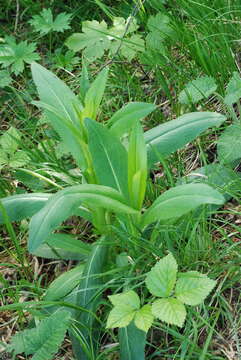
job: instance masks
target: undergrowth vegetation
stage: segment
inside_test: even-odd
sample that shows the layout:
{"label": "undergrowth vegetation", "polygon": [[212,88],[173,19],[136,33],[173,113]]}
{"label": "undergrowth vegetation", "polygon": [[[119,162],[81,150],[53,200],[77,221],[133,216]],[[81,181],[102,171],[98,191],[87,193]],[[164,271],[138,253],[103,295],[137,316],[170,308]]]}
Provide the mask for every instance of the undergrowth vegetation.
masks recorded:
{"label": "undergrowth vegetation", "polygon": [[0,7],[0,87],[1,99],[0,148],[0,248],[1,330],[0,359],[65,360],[142,360],[171,359],[190,360],[239,360],[241,355],[240,278],[241,205],[240,200],[241,119],[240,32],[241,6],[238,0],[195,1],[143,0],[123,1],[103,0],[35,2],[31,0],[20,0]]}

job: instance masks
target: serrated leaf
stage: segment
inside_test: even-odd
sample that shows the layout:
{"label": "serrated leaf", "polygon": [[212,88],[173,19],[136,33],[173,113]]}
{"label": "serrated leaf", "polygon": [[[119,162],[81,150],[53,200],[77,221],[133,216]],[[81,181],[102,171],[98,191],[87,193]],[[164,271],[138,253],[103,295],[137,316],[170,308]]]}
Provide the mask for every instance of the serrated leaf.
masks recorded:
{"label": "serrated leaf", "polygon": [[212,290],[217,282],[207,277],[207,276],[196,271],[191,271],[184,273],[178,273],[178,279],[176,285],[175,291],[175,295],[179,300],[188,305],[192,305],[194,306],[199,304],[203,302],[204,300]]}
{"label": "serrated leaf", "polygon": [[75,33],[67,39],[66,44],[70,49],[76,52],[84,49],[83,54],[88,60],[93,60],[102,57],[105,51],[109,49],[110,45],[110,41],[107,34],[107,25],[104,20],[100,22],[95,20],[91,21],[84,21],[82,24],[82,33]]}
{"label": "serrated leaf", "polygon": [[141,35],[134,34],[126,39],[122,40],[118,40],[112,41],[112,43],[110,49],[111,53],[114,55],[118,50],[119,48],[119,53],[125,58],[129,61],[130,61],[136,56],[137,52],[144,52],[145,48],[145,43],[141,36]]}
{"label": "serrated leaf", "polygon": [[13,127],[12,127],[5,131],[4,133],[0,138],[0,145],[5,152],[9,154],[13,154],[17,149],[19,147],[19,143],[21,138],[21,135],[19,131]]}
{"label": "serrated leaf", "polygon": [[135,315],[135,311],[132,307],[125,305],[118,305],[111,310],[108,317],[107,322],[106,328],[125,327],[130,324],[130,323],[133,319]]}
{"label": "serrated leaf", "polygon": [[152,314],[160,320],[172,325],[176,325],[180,327],[182,327],[186,317],[186,311],[185,307],[182,302],[177,299],[173,298],[169,298],[165,299],[159,299],[155,301],[152,305]]}
{"label": "serrated leaf", "polygon": [[16,153],[12,155],[9,162],[9,166],[13,168],[15,168],[22,167],[28,163],[30,159],[27,153],[23,151],[17,151]]}
{"label": "serrated leaf", "polygon": [[16,355],[24,352],[27,355],[34,354],[31,360],[50,360],[58,350],[64,338],[66,332],[69,325],[70,317],[71,316],[69,312],[65,310],[62,310],[53,314],[49,317],[43,320],[39,323],[37,327],[29,330],[25,330],[21,332],[16,334],[12,339],[11,343],[8,347],[8,351],[14,351],[15,356]]}
{"label": "serrated leaf", "polygon": [[230,106],[235,103],[238,102],[241,97],[241,78],[238,72],[233,72],[233,75],[228,84],[227,87],[225,94],[224,102],[225,104]]}
{"label": "serrated leaf", "polygon": [[36,47],[35,43],[28,44],[27,41],[22,41],[17,44],[15,38],[11,36],[6,36],[5,39],[6,43],[0,46],[0,63],[4,67],[10,67],[10,71],[17,75],[24,70],[25,63],[30,64],[35,61],[39,59],[39,54],[35,53]]}
{"label": "serrated leaf", "polygon": [[146,39],[146,43],[148,48],[155,50],[159,50],[160,45],[158,45],[168,37],[172,36],[175,33],[170,25],[170,20],[168,16],[164,15],[159,12],[158,14],[154,16],[150,16],[147,23],[147,26],[150,32],[147,36]]}
{"label": "serrated leaf", "polygon": [[152,309],[151,305],[147,304],[148,305],[144,305],[141,309],[136,312],[134,320],[135,325],[141,330],[147,332],[152,325],[154,318],[153,314],[152,313]]}
{"label": "serrated leaf", "polygon": [[176,261],[172,254],[169,254],[157,262],[155,265],[147,275],[145,283],[150,293],[156,296],[161,297],[166,297],[170,296],[174,288],[176,280],[177,270],[178,266]]}
{"label": "serrated leaf", "polygon": [[217,85],[214,78],[207,76],[203,76],[187,83],[185,87],[181,92],[179,95],[179,102],[183,104],[194,104],[205,98],[207,98],[216,91],[217,87]]}
{"label": "serrated leaf", "polygon": [[69,25],[71,17],[71,14],[66,14],[65,12],[58,14],[55,20],[53,20],[53,16],[52,12],[50,8],[47,9],[43,9],[40,13],[39,15],[34,15],[32,18],[29,22],[35,29],[35,31],[39,32],[43,35],[44,35],[52,31],[61,32],[71,27]]}
{"label": "serrated leaf", "polygon": [[114,306],[119,306],[123,305],[128,306],[133,310],[138,310],[140,307],[140,301],[139,296],[133,291],[131,290],[126,292],[109,296],[108,297],[111,302]]}
{"label": "serrated leaf", "polygon": [[0,70],[0,87],[2,88],[7,86],[11,84],[12,80],[11,75],[10,77],[9,71],[5,70]]}
{"label": "serrated leaf", "polygon": [[218,140],[217,147],[219,162],[228,164],[227,163],[231,164],[236,160],[237,160],[241,158],[241,125],[237,124],[234,124],[228,127],[227,127]]}

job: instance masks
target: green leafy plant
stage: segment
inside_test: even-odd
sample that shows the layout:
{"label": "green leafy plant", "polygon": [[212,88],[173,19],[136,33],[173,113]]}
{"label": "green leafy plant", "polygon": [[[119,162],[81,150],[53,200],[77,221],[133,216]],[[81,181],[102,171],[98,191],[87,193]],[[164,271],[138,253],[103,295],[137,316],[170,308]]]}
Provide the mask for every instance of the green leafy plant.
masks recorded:
{"label": "green leafy plant", "polygon": [[61,68],[71,71],[73,70],[75,65],[80,63],[81,61],[80,57],[77,56],[76,57],[74,52],[70,50],[67,50],[64,54],[61,49],[56,49],[54,53],[51,57],[51,62],[53,62],[53,67],[56,68]]}
{"label": "green leafy plant", "polygon": [[108,28],[107,23],[103,20],[99,22],[95,20],[91,21],[86,21],[82,23],[82,33],[74,33],[67,39],[66,44],[70,49],[76,52],[83,50],[83,54],[89,61],[94,60],[102,57],[107,50],[113,55],[118,51],[120,55],[126,58],[130,61],[135,57],[138,52],[144,51],[144,41],[140,35],[134,34],[138,28],[135,18],[129,18],[126,20],[120,17],[114,17],[112,27]]}
{"label": "green leafy plant", "polygon": [[27,41],[22,41],[17,44],[15,38],[12,36],[5,36],[5,43],[0,45],[0,64],[5,68],[7,67],[11,73],[17,75],[24,71],[25,63],[30,64],[34,61],[39,60],[39,55],[35,52],[36,48],[36,44],[34,43],[28,44]]}
{"label": "green leafy plant", "polygon": [[0,169],[1,169],[6,166],[13,168],[21,167],[25,165],[29,162],[29,157],[25,151],[21,150],[19,150],[19,146],[21,138],[21,133],[16,129],[12,127],[4,133],[0,138]]}
{"label": "green leafy plant", "polygon": [[199,102],[201,100],[207,98],[215,92],[217,88],[217,85],[214,79],[214,78],[208,76],[204,76],[196,79],[187,83],[184,88],[179,95],[179,102],[182,104],[195,104]]}
{"label": "green leafy plant", "polygon": [[214,287],[216,282],[210,279],[206,276],[196,271],[191,271],[184,273],[177,272],[178,266],[176,261],[171,253],[157,262],[156,264],[147,275],[145,283],[150,293],[155,297],[160,297],[161,299],[155,300],[150,304],[146,304],[140,308],[140,299],[136,292],[132,290],[119,294],[109,296],[110,301],[114,306],[109,315],[107,321],[107,328],[125,327],[133,321],[137,328],[143,331],[147,332],[151,326],[155,317],[165,322],[182,327],[186,317],[186,312],[185,305],[196,306],[203,302]]}
{"label": "green leafy plant", "polygon": [[[206,184],[185,184],[171,188],[157,197],[155,201],[148,206],[144,203],[148,174],[158,161],[163,161],[168,156],[192,140],[203,131],[213,126],[219,126],[226,118],[222,115],[210,112],[190,113],[151,129],[144,133],[141,124],[141,120],[156,109],[155,105],[136,102],[130,103],[119,110],[104,124],[95,120],[100,118],[100,106],[107,81],[108,69],[103,69],[92,83],[89,83],[87,69],[83,66],[81,80],[82,88],[78,97],[60,80],[53,74],[35,62],[32,66],[33,78],[38,90],[40,101],[33,102],[43,110],[48,120],[71,153],[81,171],[80,184],[68,187],[53,194],[34,193],[17,195],[0,199],[5,211],[0,213],[0,222],[5,222],[7,217],[13,222],[31,216],[28,246],[29,251],[33,254],[47,256],[60,253],[61,258],[72,259],[74,252],[85,263],[84,268],[79,269],[80,273],[79,283],[76,287],[76,275],[69,273],[73,286],[68,289],[69,294],[63,299],[78,308],[70,313],[75,322],[75,326],[69,329],[75,357],[82,360],[97,357],[96,339],[98,335],[95,314],[99,306],[103,284],[102,272],[108,267],[108,258],[116,255],[108,252],[110,246],[116,238],[113,233],[113,227],[124,226],[129,235],[139,239],[141,234],[157,222],[176,221],[181,217],[202,205],[209,204],[223,205],[225,199],[217,190]],[[140,309],[136,296],[132,294],[131,307],[138,311],[138,315],[133,317],[127,308],[127,319],[134,319],[134,324],[127,325],[126,332],[120,331],[121,358],[126,360],[125,343],[131,342],[129,347],[133,354],[138,353],[142,359],[144,353],[145,333],[140,331],[135,325],[143,323],[143,318],[147,318],[150,324],[150,305]],[[84,246],[82,241],[64,236],[53,240],[54,232],[68,217],[76,215],[92,223],[94,232],[100,236],[91,246]],[[172,302],[187,301],[178,293]],[[169,283],[171,293],[176,280],[173,274],[172,287]],[[45,251],[49,245],[51,251]],[[200,299],[203,295],[198,293]]]}
{"label": "green leafy plant", "polygon": [[57,15],[55,19],[53,19],[53,15],[51,10],[49,7],[48,9],[44,9],[41,11],[39,15],[34,15],[30,21],[29,22],[34,28],[37,33],[38,31],[41,35],[45,35],[51,32],[63,32],[68,29],[70,29],[71,14],[68,14],[64,12]]}
{"label": "green leafy plant", "polygon": [[2,88],[7,86],[11,84],[12,80],[11,75],[10,77],[9,71],[5,70],[0,70],[0,87]]}

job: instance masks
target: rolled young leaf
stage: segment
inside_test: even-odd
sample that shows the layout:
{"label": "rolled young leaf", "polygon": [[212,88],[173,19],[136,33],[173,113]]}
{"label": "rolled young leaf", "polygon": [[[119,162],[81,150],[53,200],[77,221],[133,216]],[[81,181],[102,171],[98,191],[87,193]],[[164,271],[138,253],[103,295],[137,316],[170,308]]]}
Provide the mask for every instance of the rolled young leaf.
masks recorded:
{"label": "rolled young leaf", "polygon": [[147,145],[148,155],[148,163],[150,168],[162,158],[167,156],[184,146],[186,144],[193,140],[202,132],[211,127],[220,125],[227,118],[224,116],[214,112],[195,112],[193,113],[186,114],[174,120],[164,123],[145,132],[145,140]]}
{"label": "rolled young leaf", "polygon": [[185,185],[181,185],[170,189],[161,195],[156,199],[152,205],[146,212],[143,216],[142,222],[143,226],[147,225],[154,222],[158,220],[164,220],[168,219],[177,218],[187,213],[201,205],[208,204],[215,204],[222,205],[225,201],[224,197],[216,190],[209,186],[205,184],[187,184]]}
{"label": "rolled young leaf", "polygon": [[126,202],[122,195],[115,190],[109,187],[91,184],[87,185],[77,185],[60,191],[53,196],[47,203],[32,219],[30,223],[30,231],[28,247],[30,252],[35,252],[40,245],[45,242],[50,233],[63,221],[70,216],[74,214],[76,210],[83,202],[88,203],[91,207],[95,206],[109,210],[118,213],[136,214],[139,212],[125,204]]}

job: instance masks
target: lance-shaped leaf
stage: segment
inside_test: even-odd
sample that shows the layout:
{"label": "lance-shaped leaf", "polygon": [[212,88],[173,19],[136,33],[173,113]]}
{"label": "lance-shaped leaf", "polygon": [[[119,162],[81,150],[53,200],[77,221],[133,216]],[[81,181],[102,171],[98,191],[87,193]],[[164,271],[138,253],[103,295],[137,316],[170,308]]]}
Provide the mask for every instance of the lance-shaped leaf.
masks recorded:
{"label": "lance-shaped leaf", "polygon": [[128,158],[128,184],[129,192],[131,203],[134,208],[141,209],[145,194],[146,189],[147,169],[147,154],[146,147],[144,139],[143,132],[141,125],[137,122],[135,126],[134,125],[129,139]]}
{"label": "lance-shaped leaf", "polygon": [[122,195],[115,190],[111,188],[103,186],[90,184],[91,185],[78,185],[60,191],[53,196],[47,203],[32,219],[30,223],[29,250],[30,252],[34,252],[41,244],[45,242],[50,233],[62,222],[67,218],[75,213],[76,210],[83,202],[88,204],[92,207],[99,207],[118,213],[134,214],[138,212],[127,205]]}
{"label": "lance-shaped leaf", "polygon": [[137,328],[134,322],[131,322],[127,327],[121,328],[119,330],[120,353],[120,359],[123,360],[145,360],[145,352],[146,336],[146,332],[143,331]]}
{"label": "lance-shaped leaf", "polygon": [[148,274],[146,278],[146,285],[151,294],[160,297],[166,297],[170,296],[173,290],[176,281],[177,271],[178,266],[176,261],[172,254],[169,254],[157,262]]}
{"label": "lance-shaped leaf", "polygon": [[[63,81],[57,78],[54,74],[35,62],[32,66],[32,71],[33,79],[36,85],[42,105],[45,104],[45,113],[53,127],[62,139],[68,149],[69,149],[80,167],[85,167],[85,163],[83,155],[81,151],[80,142],[81,138],[79,120],[76,113],[75,108],[82,110],[81,105],[74,94]],[[75,133],[72,129],[76,129]]]}
{"label": "lance-shaped leaf", "polygon": [[153,111],[155,110],[156,106],[153,104],[146,103],[142,102],[132,102],[130,103],[129,103],[119,110],[111,117],[109,121],[110,129],[112,133],[113,134],[119,137],[120,137],[129,132],[133,126],[137,121],[142,119],[144,118]]}
{"label": "lance-shaped leaf", "polygon": [[177,299],[173,298],[167,298],[163,299],[159,299],[155,301],[152,305],[152,311],[153,315],[162,321],[166,322],[169,324],[178,325],[176,326],[182,327],[186,317],[186,311],[185,307],[182,302]]}
{"label": "lance-shaped leaf", "polygon": [[[10,221],[19,221],[25,218],[33,216],[36,213],[43,207],[53,194],[37,193],[31,193],[29,194],[23,194],[15,195],[7,197],[0,199],[2,204],[5,209]],[[4,217],[0,210],[0,224],[4,223]]]}
{"label": "lance-shaped leaf", "polygon": [[128,197],[127,168],[127,151],[121,143],[119,139],[111,134],[103,125],[94,121],[90,119],[86,119],[85,123],[88,130],[88,142],[90,153],[91,153],[94,170],[99,184],[109,186],[117,190],[122,194]]}
{"label": "lance-shaped leaf", "polygon": [[208,278],[207,276],[196,271],[188,271],[190,272],[182,273],[178,274],[178,279],[176,284],[175,295],[179,300],[186,304],[195,306],[203,302],[203,301],[213,289],[216,283],[216,281]]}
{"label": "lance-shaped leaf", "polygon": [[172,153],[184,146],[186,144],[193,140],[200,134],[207,129],[214,126],[219,126],[226,118],[226,117],[217,113],[207,112],[195,112],[193,113],[186,114],[174,120],[165,123],[153,128],[145,133],[145,139],[148,149],[148,158],[149,166],[151,167],[162,158],[167,156]]}
{"label": "lance-shaped leaf", "polygon": [[168,219],[177,218],[187,213],[201,205],[208,204],[215,204],[220,205],[224,203],[225,199],[219,192],[208,185],[204,184],[187,184],[185,185],[181,185],[170,189],[158,197],[156,200],[143,216],[142,222],[144,226],[154,222],[158,220],[164,220]]}
{"label": "lance-shaped leaf", "polygon": [[83,272],[84,265],[82,264],[81,264],[70,270],[65,272],[62,274],[52,282],[48,288],[44,297],[45,302],[46,301],[52,301],[59,300],[65,297],[66,296],[79,284],[81,280],[81,276]]}

